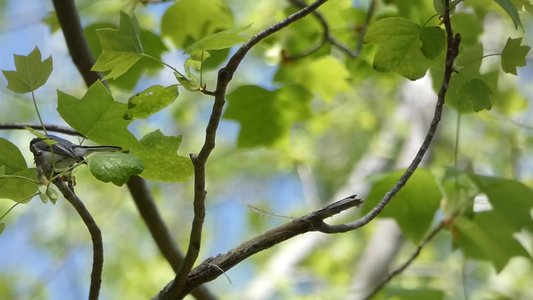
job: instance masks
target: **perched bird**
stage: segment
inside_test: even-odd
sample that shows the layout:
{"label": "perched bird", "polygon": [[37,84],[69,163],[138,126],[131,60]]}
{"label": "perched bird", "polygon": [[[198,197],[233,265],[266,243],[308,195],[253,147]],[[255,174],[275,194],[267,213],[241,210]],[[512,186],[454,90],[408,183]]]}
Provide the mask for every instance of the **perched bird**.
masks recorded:
{"label": "perched bird", "polygon": [[38,168],[45,174],[47,178],[54,175],[68,170],[74,167],[74,165],[84,161],[85,157],[92,153],[99,152],[110,152],[123,150],[119,147],[111,146],[87,146],[77,145],[65,139],[52,135],[46,135],[46,138],[34,138],[30,143],[30,150],[34,155],[35,162]]}

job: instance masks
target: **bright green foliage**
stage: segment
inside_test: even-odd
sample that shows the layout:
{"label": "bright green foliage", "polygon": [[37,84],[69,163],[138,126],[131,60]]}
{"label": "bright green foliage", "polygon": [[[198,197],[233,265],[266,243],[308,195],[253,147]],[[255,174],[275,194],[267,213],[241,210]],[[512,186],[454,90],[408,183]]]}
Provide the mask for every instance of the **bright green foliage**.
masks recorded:
{"label": "bright green foliage", "polygon": [[2,70],[2,72],[6,78],[8,83],[7,88],[13,91],[13,92],[22,94],[34,91],[46,83],[52,71],[52,56],[49,57],[43,61],[41,61],[41,54],[39,49],[36,46],[33,51],[28,56],[14,55],[15,71]]}
{"label": "bright green foliage", "polygon": [[109,72],[103,79],[115,79],[121,76],[133,66],[143,55],[143,51],[140,40],[139,26],[135,16],[131,16],[124,12],[121,12],[119,29],[111,29],[109,28],[96,30],[103,50],[92,69],[93,71],[104,72]]}
{"label": "bright green foliage", "polygon": [[177,46],[182,47],[186,47],[188,42],[188,38],[195,40],[201,39],[210,34],[215,32],[232,28],[233,24],[233,20],[231,14],[226,6],[219,0],[182,0],[171,6],[164,14],[161,23],[161,31],[162,35],[170,37]]}
{"label": "bright green foliage", "polygon": [[141,176],[148,179],[170,182],[181,181],[189,179],[193,172],[193,167],[189,158],[177,154],[181,141],[181,136],[165,136],[159,129],[144,136],[140,142],[140,146],[133,149],[132,154],[141,159],[144,165],[144,170]]}
{"label": "bright green foliage", "polygon": [[497,4],[501,6],[507,13],[511,18],[515,26],[515,28],[521,27],[522,29],[522,24],[519,16],[517,7],[515,6],[511,0],[495,0]]}
{"label": "bright green foliage", "polygon": [[208,35],[194,43],[186,49],[186,52],[190,53],[194,51],[209,50],[218,50],[222,49],[229,48],[237,44],[245,42],[248,39],[240,35],[240,32],[246,28],[242,28],[235,30],[227,30]]}
{"label": "bright green foliage", "polygon": [[111,182],[118,186],[120,186],[127,182],[131,176],[140,174],[144,169],[142,161],[135,157],[135,156],[120,152],[112,152],[108,153],[96,153],[87,157],[88,165],[91,172],[96,178],[104,182]]}
{"label": "bright green foliage", "polygon": [[385,290],[377,295],[376,300],[386,299],[403,300],[425,300],[429,299],[436,300],[444,299],[445,295],[444,291],[435,289],[427,288],[407,289],[409,288],[385,288]]}
{"label": "bright green foliage", "polygon": [[[161,69],[164,65],[158,61],[143,55],[129,70],[118,78],[109,80],[110,84],[115,85],[121,88],[130,90],[133,89],[143,73],[152,72]],[[140,42],[142,46],[143,53],[149,56],[160,60],[162,53],[168,50],[161,40],[160,36],[150,31],[144,29],[140,29]],[[94,23],[84,28],[84,34],[87,40],[89,46],[94,57],[99,57],[102,52],[102,47],[97,33],[99,29],[104,29],[108,30],[114,26],[110,23]]]}
{"label": "bright green foliage", "polygon": [[502,52],[501,65],[504,72],[513,74],[517,75],[516,67],[526,65],[526,57],[531,47],[522,45],[521,46],[522,38],[515,38],[517,39],[508,38],[508,39]]}
{"label": "bright green foliage", "polygon": [[425,28],[420,26],[407,19],[396,17],[392,17],[382,19],[372,24],[369,28],[364,42],[371,44],[375,44],[378,48],[374,59],[373,66],[377,71],[384,72],[395,72],[409,79],[414,80],[423,77],[428,69],[432,59],[438,56],[441,52],[444,45],[444,33],[435,33],[443,30],[437,27]]}
{"label": "bright green foliage", "polygon": [[[394,198],[386,207],[379,216],[383,218],[392,218],[396,220],[404,235],[414,242],[420,241],[428,230],[432,222],[434,215],[438,208],[442,196],[433,176],[428,170],[418,168],[409,180],[407,184]],[[367,213],[375,206],[399,179],[404,170],[388,173],[378,177],[374,182],[363,207],[362,212]]]}
{"label": "bright green foliage", "polygon": [[337,95],[349,89],[348,81],[349,73],[345,66],[337,59],[332,56],[324,56],[310,61],[304,60],[294,65],[288,65],[281,68],[275,77],[275,80],[281,82],[288,82],[300,85],[309,91],[320,96],[325,100],[331,100]]}
{"label": "bright green foliage", "polygon": [[458,103],[460,111],[472,111],[478,112],[484,109],[490,110],[492,106],[490,96],[491,98],[492,92],[485,82],[479,79],[473,79],[466,82],[460,86],[457,93],[461,101]]}
{"label": "bright green foliage", "polygon": [[37,192],[37,186],[36,182],[37,178],[37,170],[28,168],[20,150],[13,144],[5,139],[0,138],[0,198],[10,199],[19,202],[27,201]]}
{"label": "bright green foliage", "polygon": [[241,126],[237,143],[239,147],[272,146],[279,145],[288,141],[290,130],[294,122],[306,119],[310,114],[308,105],[311,98],[310,94],[302,88],[298,86],[287,86],[274,91],[270,91],[257,86],[246,85],[238,87],[227,96],[229,104],[223,118],[238,121]]}
{"label": "bright green foliage", "polygon": [[89,88],[84,96],[80,99],[59,91],[58,92],[58,111],[63,119],[71,126],[88,138],[102,145],[116,145],[128,149],[137,145],[138,141],[126,128],[132,120],[124,120],[123,117],[127,110],[127,105],[115,101],[102,82],[98,81]]}
{"label": "bright green foliage", "polygon": [[512,180],[474,175],[470,176],[479,189],[479,192],[486,195],[492,207],[492,210],[475,213],[472,218],[462,217],[454,221],[454,243],[461,248],[468,257],[491,262],[498,271],[502,270],[513,256],[530,256],[522,245],[512,236],[523,229],[533,230],[533,221],[530,215],[530,211],[533,206],[533,191],[522,183]]}
{"label": "bright green foliage", "polygon": [[154,85],[128,99],[128,109],[124,115],[124,119],[129,120],[135,118],[146,118],[155,113],[163,109],[175,100],[178,94],[178,90],[176,84],[168,87],[164,87],[160,85]]}

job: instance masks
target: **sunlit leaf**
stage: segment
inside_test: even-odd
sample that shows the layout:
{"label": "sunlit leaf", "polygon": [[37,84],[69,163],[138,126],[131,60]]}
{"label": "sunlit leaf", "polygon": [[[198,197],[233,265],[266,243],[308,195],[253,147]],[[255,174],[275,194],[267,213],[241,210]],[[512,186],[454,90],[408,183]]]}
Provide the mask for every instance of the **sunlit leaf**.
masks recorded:
{"label": "sunlit leaf", "polygon": [[164,87],[160,85],[153,85],[143,91],[132,97],[128,101],[128,109],[123,117],[127,120],[135,118],[146,118],[155,113],[163,109],[175,100],[178,94],[178,90],[176,84],[168,87]]}
{"label": "sunlit leaf", "polygon": [[104,182],[111,182],[116,185],[120,186],[127,182],[131,176],[140,174],[144,170],[143,162],[136,157],[132,155],[120,152],[111,152],[109,153],[97,153],[90,155],[87,159],[89,168],[92,174],[98,179]]}
{"label": "sunlit leaf", "polygon": [[237,44],[245,42],[248,39],[242,36],[241,35],[241,31],[246,28],[242,28],[235,30],[229,30],[223,31],[208,35],[194,43],[185,50],[190,53],[190,52],[202,50],[218,50],[228,48],[233,46]]}
{"label": "sunlit leaf", "polygon": [[41,54],[39,49],[36,46],[33,51],[28,56],[14,55],[15,71],[2,70],[3,73],[8,83],[7,88],[14,92],[23,94],[34,91],[46,83],[52,71],[52,57],[50,56],[42,62],[41,59]]}

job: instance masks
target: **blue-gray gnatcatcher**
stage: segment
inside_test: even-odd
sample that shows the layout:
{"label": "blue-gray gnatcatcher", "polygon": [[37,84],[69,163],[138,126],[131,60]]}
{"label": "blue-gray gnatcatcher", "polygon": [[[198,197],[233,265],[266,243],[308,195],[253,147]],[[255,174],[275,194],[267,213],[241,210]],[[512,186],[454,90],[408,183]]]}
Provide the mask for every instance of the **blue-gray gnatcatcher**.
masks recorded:
{"label": "blue-gray gnatcatcher", "polygon": [[111,146],[87,146],[77,145],[65,139],[52,135],[46,135],[46,138],[35,138],[30,143],[30,151],[34,154],[34,158],[38,169],[45,173],[46,177],[71,169],[76,164],[84,161],[85,157],[90,154],[96,152],[109,152],[123,150],[119,147]]}

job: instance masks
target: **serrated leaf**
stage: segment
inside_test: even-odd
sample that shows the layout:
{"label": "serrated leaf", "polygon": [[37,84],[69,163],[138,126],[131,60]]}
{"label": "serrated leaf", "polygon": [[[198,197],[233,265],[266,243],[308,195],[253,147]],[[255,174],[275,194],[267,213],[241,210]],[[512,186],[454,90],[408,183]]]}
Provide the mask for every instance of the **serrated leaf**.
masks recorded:
{"label": "serrated leaf", "polygon": [[420,31],[420,38],[422,42],[421,50],[424,56],[429,59],[433,59],[437,57],[441,54],[445,47],[446,41],[446,37],[444,31],[439,27],[422,27]]}
{"label": "serrated leaf", "polygon": [[95,64],[92,68],[93,71],[104,72],[109,72],[103,79],[115,79],[122,75],[130,69],[143,55],[143,51],[140,39],[140,29],[136,18],[122,11],[120,15],[120,24],[118,29],[113,29],[109,28],[96,30],[103,51],[98,58]]}
{"label": "serrated leaf", "polygon": [[523,28],[522,27],[521,21],[518,12],[518,10],[512,2],[511,0],[495,0],[497,4],[501,6],[507,13],[511,18],[515,26],[515,30],[519,27]]}
{"label": "serrated leaf", "polygon": [[145,168],[141,176],[148,179],[168,182],[183,181],[188,180],[193,173],[193,167],[189,158],[178,155],[178,150],[181,143],[181,136],[165,136],[159,129],[144,136],[140,142],[140,146],[133,149],[132,154],[141,159]]}
{"label": "serrated leaf", "polygon": [[326,55],[317,59],[307,60],[301,60],[298,64],[285,66],[279,70],[274,79],[279,82],[283,82],[287,84],[298,84],[314,94],[318,94],[323,99],[327,101],[331,100],[340,93],[347,91],[350,87],[348,81],[350,74],[344,65],[337,59],[330,55]]}
{"label": "serrated leaf", "polygon": [[124,115],[125,120],[129,120],[135,118],[146,118],[164,108],[174,101],[178,95],[178,90],[176,85],[165,87],[158,85],[154,85],[128,99],[128,109]]}
{"label": "serrated leaf", "polygon": [[[375,44],[378,48],[374,58],[373,67],[380,72],[395,72],[402,76],[412,80],[418,79],[424,76],[429,67],[430,61],[426,58],[422,52],[423,43],[421,39],[421,27],[407,19],[398,17],[391,17],[378,20],[370,26],[365,37],[365,42],[371,44]],[[434,51],[425,50],[432,55]],[[425,47],[430,49],[430,46]]]}
{"label": "serrated leaf", "polygon": [[[432,222],[434,215],[438,208],[442,196],[433,176],[428,170],[419,168],[411,177],[407,183],[381,213],[379,217],[384,218],[389,217],[395,219],[402,231],[404,235],[415,243],[420,241],[428,230]],[[372,187],[365,202],[362,212],[364,214],[370,211],[383,197],[399,179],[403,171],[396,171],[381,176],[373,182]]]}
{"label": "serrated leaf", "polygon": [[161,26],[161,35],[170,37],[176,46],[184,48],[189,37],[193,40],[197,40],[209,34],[222,30],[230,29],[233,25],[233,20],[230,11],[223,1],[219,0],[182,0],[169,7],[162,17]]}
{"label": "serrated leaf", "polygon": [[459,87],[458,92],[458,96],[462,99],[459,103],[459,111],[472,111],[478,112],[485,109],[490,110],[492,106],[491,99],[492,91],[483,80],[477,79],[473,79],[464,83]]}
{"label": "serrated leaf", "polygon": [[91,85],[84,96],[80,99],[59,91],[58,92],[58,111],[63,119],[72,127],[81,133],[86,137],[102,145],[116,145],[128,149],[132,148],[138,145],[136,138],[127,130],[127,126],[131,123],[131,120],[124,120],[123,117],[127,109],[127,105],[115,101],[102,82],[98,81]]}
{"label": "serrated leaf", "polygon": [[41,59],[41,52],[36,46],[33,51],[28,56],[14,55],[15,67],[15,71],[2,70],[3,73],[8,83],[7,88],[13,91],[13,92],[22,94],[34,91],[46,83],[52,71],[52,57],[50,56],[42,62]]}
{"label": "serrated leaf", "polygon": [[144,170],[143,162],[136,157],[132,155],[120,152],[111,152],[107,153],[96,153],[87,157],[88,165],[91,172],[96,178],[104,182],[111,182],[116,185],[120,186],[127,182],[131,176],[140,174]]}
{"label": "serrated leaf", "polygon": [[515,38],[517,39],[508,38],[508,39],[502,52],[501,62],[502,68],[505,73],[509,73],[517,75],[517,67],[526,65],[526,57],[531,47],[523,45],[521,46],[522,38]]}
{"label": "serrated leaf", "polygon": [[244,42],[248,39],[240,35],[244,28],[239,28],[241,29],[228,30],[215,33],[204,37],[193,44],[187,48],[185,52],[190,53],[195,51],[208,50],[218,50],[232,47],[233,46]]}
{"label": "serrated leaf", "polygon": [[32,197],[36,193],[38,188],[37,179],[37,170],[34,168],[25,168],[0,177],[0,198],[10,199],[17,202],[25,202],[29,201]]}
{"label": "serrated leaf", "polygon": [[241,148],[260,146],[275,146],[287,141],[288,135],[292,126],[295,121],[302,120],[308,117],[310,113],[308,107],[311,96],[306,90],[301,87],[295,86],[288,86],[275,91],[270,91],[258,86],[250,85],[245,85],[237,88],[228,95],[228,107],[223,117],[229,119],[237,121],[240,125],[240,129],[237,144]]}

